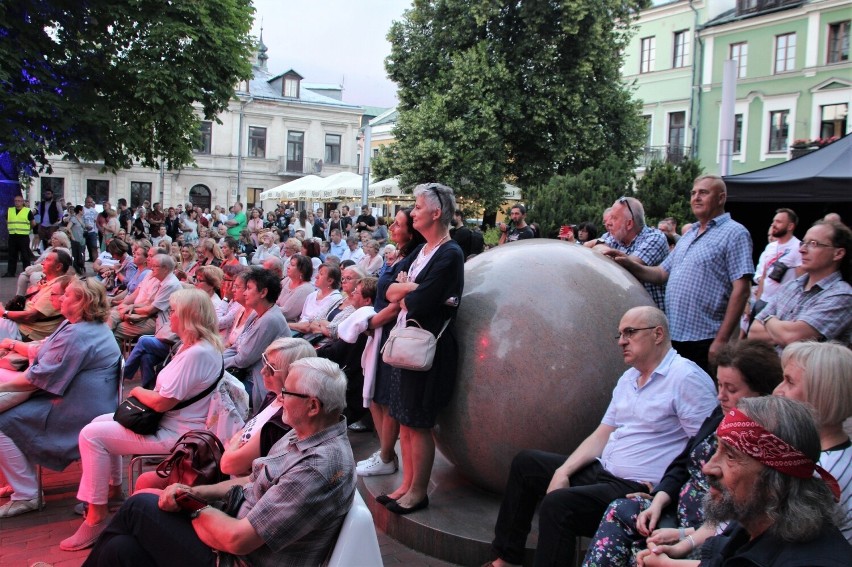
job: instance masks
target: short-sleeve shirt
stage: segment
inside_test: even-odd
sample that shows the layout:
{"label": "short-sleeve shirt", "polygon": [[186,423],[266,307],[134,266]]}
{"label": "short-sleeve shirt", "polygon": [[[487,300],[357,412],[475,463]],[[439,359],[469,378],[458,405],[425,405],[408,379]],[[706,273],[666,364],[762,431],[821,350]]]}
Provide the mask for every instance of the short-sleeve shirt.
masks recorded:
{"label": "short-sleeve shirt", "polygon": [[511,242],[519,240],[535,238],[535,234],[532,228],[528,225],[522,228],[513,227],[507,234],[507,242]]}
{"label": "short-sleeve shirt", "polygon": [[699,341],[715,338],[722,324],[733,288],[733,282],[754,273],[751,238],[746,228],[732,219],[729,213],[725,213],[709,221],[704,232],[699,234],[700,225],[696,222],[690,231],[679,240],[675,248],[660,265],[669,275],[666,287],[665,310],[670,322],[671,338],[675,341]]}
{"label": "short-sleeve shirt", "polygon": [[[197,395],[216,382],[223,368],[223,355],[208,341],[199,341],[183,350],[179,351],[157,376],[154,391],[164,397],[184,401]],[[209,407],[210,395],[178,411],[172,410],[165,413],[160,424],[161,428],[176,432],[182,432],[198,428],[204,428]]]}
{"label": "short-sleeve shirt", "polygon": [[237,224],[228,228],[227,233],[228,235],[238,239],[242,231],[246,229],[247,223],[247,218],[244,212],[240,211],[240,212],[236,214],[232,220],[236,222]]}
{"label": "short-sleeve shirt", "polygon": [[840,272],[834,272],[813,285],[809,290],[804,290],[810,276],[806,274],[783,285],[756,318],[763,324],[771,315],[783,321],[803,321],[813,328],[826,340],[840,340],[849,347],[852,343],[852,286],[843,280]]}
{"label": "short-sleeve shirt", "polygon": [[[769,243],[761,257],[763,262],[756,271],[755,280],[763,280],[762,300],[767,301],[775,295],[782,285],[796,278],[795,269],[802,265],[802,258],[799,249],[802,242],[797,238],[793,237],[786,243],[780,245],[777,241]],[[788,267],[780,282],[765,276],[771,273],[776,263],[781,263]]]}
{"label": "short-sleeve shirt", "polygon": [[[616,239],[608,232],[603,238],[605,244],[609,247],[639,258],[648,266],[657,266],[668,256],[669,252],[668,242],[664,234],[656,229],[644,226],[631,243],[626,246]],[[665,286],[645,282],[643,285],[659,309],[665,311]]]}
{"label": "short-sleeve shirt", "polygon": [[603,424],[617,428],[610,436],[599,460],[607,471],[620,478],[655,484],[660,481],[669,463],[682,452],[689,438],[695,435],[704,421],[718,405],[713,380],[695,363],[681,356],[672,347],[642,387],[637,386],[640,372],[634,368],[628,369],[620,378],[614,390],[611,402],[602,420]]}
{"label": "short-sleeve shirt", "polygon": [[40,313],[40,320],[28,323],[20,323],[18,327],[21,333],[32,340],[40,340],[45,338],[55,331],[61,323],[63,319],[59,311],[54,308],[50,300],[52,289],[58,280],[58,278],[54,278],[46,283],[38,290],[36,294],[27,301],[25,306],[25,310],[29,310],[34,309]]}

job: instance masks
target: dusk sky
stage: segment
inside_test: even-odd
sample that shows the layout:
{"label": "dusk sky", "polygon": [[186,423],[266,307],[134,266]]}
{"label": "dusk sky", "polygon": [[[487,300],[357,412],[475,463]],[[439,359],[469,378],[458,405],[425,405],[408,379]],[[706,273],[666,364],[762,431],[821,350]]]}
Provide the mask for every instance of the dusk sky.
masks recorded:
{"label": "dusk sky", "polygon": [[389,107],[396,104],[396,86],[385,76],[384,59],[391,51],[386,36],[392,21],[401,19],[403,13],[411,4],[410,0],[254,0],[255,22],[252,33],[257,37],[263,19],[263,39],[268,49],[268,67],[274,74],[293,69],[302,75],[306,82],[344,84],[344,102],[356,104]]}

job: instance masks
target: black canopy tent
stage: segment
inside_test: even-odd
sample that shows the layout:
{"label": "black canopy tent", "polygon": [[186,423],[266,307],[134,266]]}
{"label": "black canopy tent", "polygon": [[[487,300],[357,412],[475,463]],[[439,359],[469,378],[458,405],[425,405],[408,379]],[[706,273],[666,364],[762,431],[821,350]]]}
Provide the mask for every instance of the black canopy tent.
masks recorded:
{"label": "black canopy tent", "polygon": [[794,234],[801,239],[809,227],[829,212],[839,213],[846,224],[852,223],[852,134],[841,139],[820,149],[795,159],[756,171],[724,177],[728,192],[726,209],[738,221],[746,226],[752,235],[755,257],[759,256],[767,241],[767,231],[777,208],[790,208],[798,214],[800,221]]}

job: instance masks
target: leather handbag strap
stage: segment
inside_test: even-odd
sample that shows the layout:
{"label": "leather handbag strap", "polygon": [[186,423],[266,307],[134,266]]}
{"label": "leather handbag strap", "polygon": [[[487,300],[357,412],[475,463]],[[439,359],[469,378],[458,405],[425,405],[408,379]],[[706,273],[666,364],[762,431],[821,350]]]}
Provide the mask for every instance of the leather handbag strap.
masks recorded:
{"label": "leather handbag strap", "polygon": [[[440,339],[444,331],[445,331],[451,320],[452,319],[447,319],[443,325],[439,333],[436,337],[436,341]],[[406,321],[406,326],[408,326],[408,323],[415,323],[419,328],[423,328],[421,324],[416,320],[410,319]]]}

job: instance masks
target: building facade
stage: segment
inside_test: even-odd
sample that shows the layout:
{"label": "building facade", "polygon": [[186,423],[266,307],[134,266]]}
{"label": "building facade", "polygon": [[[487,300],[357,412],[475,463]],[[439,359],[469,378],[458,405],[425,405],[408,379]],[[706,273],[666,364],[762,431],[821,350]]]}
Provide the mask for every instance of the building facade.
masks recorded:
{"label": "building facade", "polygon": [[329,175],[344,171],[357,172],[357,139],[363,108],[342,101],[342,86],[306,83],[294,69],[275,76],[268,71],[266,49],[261,40],[251,79],[238,85],[226,111],[217,117],[220,122],[201,121],[201,142],[195,150],[195,166],[175,171],[160,171],[136,166],[116,173],[100,173],[101,163],[70,163],[57,158],[52,161],[53,173],[35,179],[31,200],[37,201],[42,189],[50,188],[68,202],[81,203],[91,194],[97,203],[125,198],[133,207],[146,200],[163,203],[164,208],[189,201],[206,209],[216,204],[228,206],[238,201],[248,205],[260,204],[260,192],[309,174]]}

